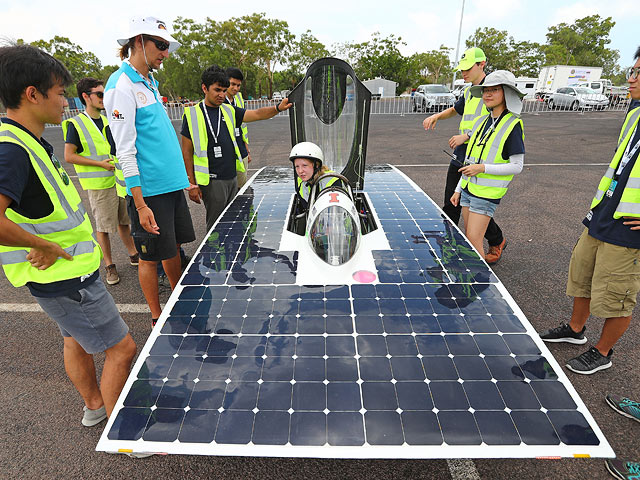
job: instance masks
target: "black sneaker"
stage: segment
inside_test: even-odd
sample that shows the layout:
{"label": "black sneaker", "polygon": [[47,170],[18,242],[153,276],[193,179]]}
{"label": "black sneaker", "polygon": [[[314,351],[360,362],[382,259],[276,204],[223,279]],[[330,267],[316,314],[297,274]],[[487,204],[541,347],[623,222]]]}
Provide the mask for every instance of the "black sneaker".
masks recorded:
{"label": "black sneaker", "polygon": [[616,459],[607,459],[605,462],[607,470],[616,478],[620,480],[631,480],[640,478],[640,462],[634,462]]}
{"label": "black sneaker", "polygon": [[611,357],[613,353],[612,348],[609,352],[607,356],[603,356],[595,347],[592,347],[582,354],[568,361],[566,365],[567,368],[575,373],[584,374],[592,374],[598,371],[606,369],[612,366]]}
{"label": "black sneaker", "polygon": [[576,333],[566,322],[557,327],[543,332],[540,336],[543,341],[553,343],[561,343],[561,342],[581,345],[587,343],[587,338],[583,335],[586,329],[585,325],[580,332]]}

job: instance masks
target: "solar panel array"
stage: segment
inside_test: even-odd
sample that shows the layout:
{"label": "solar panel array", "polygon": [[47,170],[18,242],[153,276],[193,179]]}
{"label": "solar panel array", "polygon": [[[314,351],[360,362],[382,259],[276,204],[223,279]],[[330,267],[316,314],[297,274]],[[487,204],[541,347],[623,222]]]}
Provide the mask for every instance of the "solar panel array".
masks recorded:
{"label": "solar panel array", "polygon": [[438,207],[400,172],[384,165],[367,169],[367,193],[392,249],[373,253],[380,283],[347,285],[296,285],[298,252],[277,251],[294,187],[290,169],[270,167],[260,172],[243,194],[236,197],[193,259],[142,352],[97,449],[208,454],[353,457],[431,457],[468,456],[489,457],[591,454],[610,454],[610,448],[568,381],[500,282]]}

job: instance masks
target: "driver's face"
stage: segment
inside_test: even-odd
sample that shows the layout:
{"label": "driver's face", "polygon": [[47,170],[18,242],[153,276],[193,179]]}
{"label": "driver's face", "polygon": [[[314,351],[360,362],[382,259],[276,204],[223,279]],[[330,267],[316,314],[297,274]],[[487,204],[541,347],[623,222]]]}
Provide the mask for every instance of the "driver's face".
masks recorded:
{"label": "driver's face", "polygon": [[301,180],[306,181],[310,180],[313,176],[314,166],[312,161],[304,158],[298,158],[294,160],[294,167],[298,176]]}

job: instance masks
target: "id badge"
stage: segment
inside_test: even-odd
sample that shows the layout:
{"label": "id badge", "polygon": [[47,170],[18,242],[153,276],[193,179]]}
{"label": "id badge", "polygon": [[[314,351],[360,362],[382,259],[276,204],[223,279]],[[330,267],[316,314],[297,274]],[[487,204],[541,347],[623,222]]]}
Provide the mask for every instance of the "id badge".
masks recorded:
{"label": "id badge", "polygon": [[240,136],[240,130],[239,128],[235,128],[235,136],[238,137]]}
{"label": "id badge", "polygon": [[214,156],[217,158],[221,158],[222,156],[222,150],[221,146],[215,146],[214,149]]}
{"label": "id badge", "polygon": [[612,197],[614,191],[617,185],[617,181],[613,179],[606,193],[607,198],[608,197]]}

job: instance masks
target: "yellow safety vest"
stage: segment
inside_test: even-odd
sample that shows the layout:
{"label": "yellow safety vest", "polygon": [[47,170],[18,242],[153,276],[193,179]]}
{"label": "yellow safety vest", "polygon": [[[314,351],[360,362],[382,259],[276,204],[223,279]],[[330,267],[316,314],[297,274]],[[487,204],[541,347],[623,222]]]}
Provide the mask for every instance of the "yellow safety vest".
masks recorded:
{"label": "yellow safety vest", "polygon": [[[78,155],[98,161],[111,159],[111,147],[107,139],[107,132],[108,122],[106,116],[100,115],[103,123],[103,129],[99,132],[95,123],[88,115],[83,113],[62,122],[63,136],[66,138],[70,122],[76,129],[83,149]],[[120,196],[126,196],[126,188],[124,184],[124,179],[120,165],[116,159],[115,164],[116,169],[112,171],[97,166],[73,165],[77,173],[81,185],[84,190],[96,190],[107,189],[117,185],[119,195],[123,186],[125,193]]]}
{"label": "yellow safety vest", "polygon": [[[209,162],[207,152],[208,141],[207,126],[203,111],[204,106],[204,102],[200,102],[200,104],[186,108],[183,115],[187,119],[187,123],[193,145],[194,152],[193,156],[194,164],[195,180],[198,185],[208,185],[210,180],[209,173]],[[233,106],[229,104],[224,103],[219,107],[222,114],[234,147],[236,155],[236,172],[244,172],[245,170],[235,136],[235,111]]]}
{"label": "yellow safety vest", "polygon": [[[241,108],[246,109],[245,105],[245,101],[240,91],[235,96],[235,101],[237,106]],[[242,136],[243,141],[248,145],[249,144],[248,137],[248,129],[247,125],[244,121],[241,126]]]}
{"label": "yellow safety vest", "polygon": [[[498,123],[483,144],[479,144],[479,138],[482,127],[490,118],[488,114],[477,119],[473,127],[466,154],[465,164],[481,163],[490,164],[509,163],[509,159],[505,160],[502,155],[504,144],[514,127],[519,124],[522,128],[522,120],[508,111]],[[505,195],[513,175],[493,175],[480,172],[477,176],[467,177],[463,175],[461,185],[462,189],[467,187],[469,192],[476,196],[489,199],[499,199]],[[524,141],[524,129],[522,135]]]}
{"label": "yellow safety vest", "polygon": [[55,167],[43,146],[29,134],[20,128],[5,123],[0,125],[0,141],[14,144],[23,148],[29,156],[32,166],[49,197],[53,206],[53,211],[43,218],[33,219],[24,216],[9,207],[6,211],[7,218],[29,233],[57,244],[73,257],[73,262],[60,258],[46,270],[40,270],[32,266],[26,258],[30,248],[0,245],[0,260],[7,278],[15,287],[23,286],[28,282],[49,283],[78,277],[92,273],[99,268],[102,252],[93,236],[93,230],[88,216],[84,209],[79,195],[72,182],[65,185],[63,178],[64,171]]}
{"label": "yellow safety vest", "polygon": [[[633,133],[640,119],[640,106],[630,111],[627,115],[619,136],[617,148],[608,168],[598,185],[598,189],[590,207],[592,210],[600,203],[610,186],[621,159],[628,145],[632,138]],[[632,168],[628,179],[623,191],[620,201],[613,215],[615,219],[621,218],[625,216],[640,217],[640,163],[636,160]]]}
{"label": "yellow safety vest", "polygon": [[[308,202],[311,191],[312,186],[308,185],[308,182],[303,182],[301,178],[296,176],[298,191],[299,195],[306,201]],[[328,187],[332,185],[339,180],[336,176],[331,178],[323,179],[318,189],[318,193],[323,189]],[[331,170],[323,173],[323,175],[327,173],[335,173]]]}
{"label": "yellow safety vest", "polygon": [[473,97],[470,92],[470,87],[467,87],[464,91],[465,104],[463,114],[459,126],[459,133],[462,134],[466,133],[470,136],[472,128],[477,118],[481,116],[489,113],[481,98]]}

